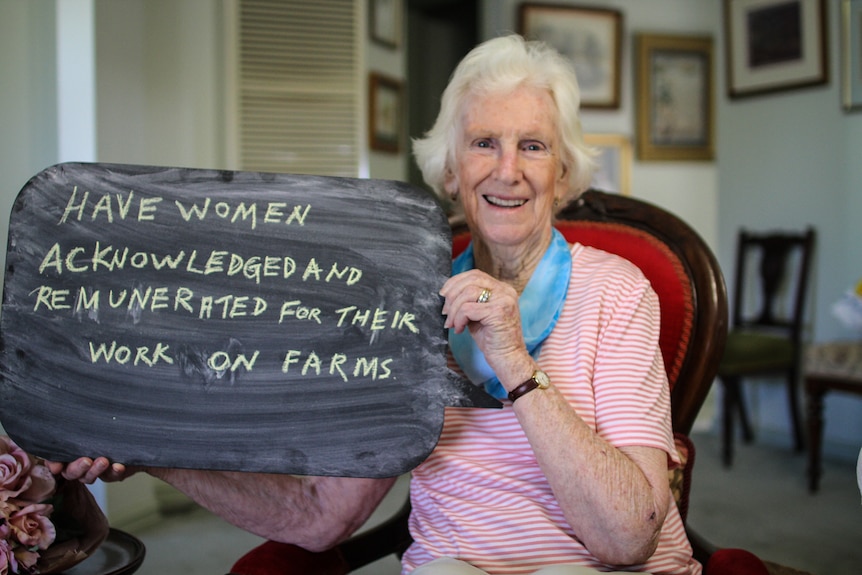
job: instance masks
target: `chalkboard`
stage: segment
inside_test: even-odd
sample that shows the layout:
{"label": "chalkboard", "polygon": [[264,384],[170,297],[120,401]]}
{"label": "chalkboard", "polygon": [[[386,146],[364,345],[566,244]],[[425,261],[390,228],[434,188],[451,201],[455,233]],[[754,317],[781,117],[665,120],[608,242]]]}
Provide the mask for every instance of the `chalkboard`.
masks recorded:
{"label": "chalkboard", "polygon": [[451,236],[445,216],[432,196],[418,188],[392,181],[124,165],[69,163],[51,167],[34,176],[19,193],[11,213],[1,322],[0,421],[7,432],[27,451],[56,461],[99,454],[132,465],[371,477],[393,476],[412,469],[432,451],[441,432],[444,406],[500,406],[447,368],[440,288],[450,273]]}

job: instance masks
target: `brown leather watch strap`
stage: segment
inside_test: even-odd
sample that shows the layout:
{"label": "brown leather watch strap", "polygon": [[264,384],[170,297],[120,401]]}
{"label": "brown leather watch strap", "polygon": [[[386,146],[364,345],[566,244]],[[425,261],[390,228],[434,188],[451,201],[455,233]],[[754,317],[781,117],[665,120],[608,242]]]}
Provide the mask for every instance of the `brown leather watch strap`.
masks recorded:
{"label": "brown leather watch strap", "polygon": [[535,370],[531,377],[531,378],[524,382],[508,393],[509,400],[513,402],[524,395],[538,388],[545,389],[549,387],[550,382],[547,374],[540,370]]}
{"label": "brown leather watch strap", "polygon": [[508,396],[509,400],[513,402],[517,399],[531,391],[539,387],[538,383],[533,377],[521,384],[510,392],[509,391]]}

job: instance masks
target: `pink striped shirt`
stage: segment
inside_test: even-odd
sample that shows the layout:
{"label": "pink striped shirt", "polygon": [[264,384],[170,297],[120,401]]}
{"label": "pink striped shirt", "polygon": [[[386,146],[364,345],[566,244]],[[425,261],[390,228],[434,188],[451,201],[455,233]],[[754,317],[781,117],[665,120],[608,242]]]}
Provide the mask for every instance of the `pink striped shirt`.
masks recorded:
{"label": "pink striped shirt", "polygon": [[[508,401],[502,410],[446,408],[444,427],[438,445],[428,459],[413,471],[411,486],[412,512],[409,525],[415,542],[403,557],[403,574],[435,558],[446,556],[461,559],[495,575],[531,573],[544,566],[563,563],[581,564],[600,570],[615,570],[592,557],[565,520]],[[565,305],[554,331],[544,343],[538,361],[583,420],[614,446],[650,446],[666,451],[672,464],[679,463],[671,431],[669,390],[658,344],[659,311],[657,297],[638,268],[619,257],[576,244],[572,248],[573,270]],[[671,504],[655,555],[637,570],[660,574],[698,575],[702,569],[694,559],[677,508]]]}

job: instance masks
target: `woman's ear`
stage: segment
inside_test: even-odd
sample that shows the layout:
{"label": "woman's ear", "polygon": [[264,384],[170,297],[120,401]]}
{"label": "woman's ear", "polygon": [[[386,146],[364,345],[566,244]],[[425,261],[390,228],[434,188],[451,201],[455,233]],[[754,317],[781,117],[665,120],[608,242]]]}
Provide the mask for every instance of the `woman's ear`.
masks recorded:
{"label": "woman's ear", "polygon": [[560,171],[560,175],[555,184],[555,200],[562,204],[564,200],[570,197],[569,193],[571,184],[569,180],[569,168],[563,164]]}
{"label": "woman's ear", "polygon": [[563,163],[561,166],[560,174],[558,180],[559,181],[565,180],[569,178],[568,177],[569,169],[567,165]]}
{"label": "woman's ear", "polygon": [[447,169],[444,178],[444,188],[447,194],[452,200],[456,200],[458,196],[459,189],[457,178],[452,171]]}

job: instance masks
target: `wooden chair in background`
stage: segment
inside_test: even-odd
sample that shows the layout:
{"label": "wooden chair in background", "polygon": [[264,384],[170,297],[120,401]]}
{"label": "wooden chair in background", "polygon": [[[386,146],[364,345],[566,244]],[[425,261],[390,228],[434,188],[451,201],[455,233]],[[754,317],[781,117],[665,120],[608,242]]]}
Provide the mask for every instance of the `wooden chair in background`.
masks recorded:
{"label": "wooden chair in background", "polygon": [[805,304],[815,240],[815,230],[809,228],[800,233],[780,232],[758,233],[741,230],[738,239],[733,309],[731,328],[718,372],[723,388],[723,461],[726,466],[732,466],[735,418],[738,414],[744,441],[749,442],[754,438],[745,403],[741,384],[746,377],[779,375],[785,378],[794,445],[798,452],[804,448],[803,431],[799,405],[799,382]]}

